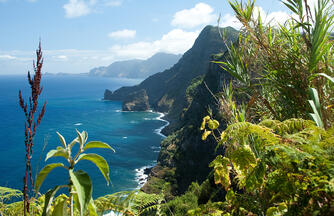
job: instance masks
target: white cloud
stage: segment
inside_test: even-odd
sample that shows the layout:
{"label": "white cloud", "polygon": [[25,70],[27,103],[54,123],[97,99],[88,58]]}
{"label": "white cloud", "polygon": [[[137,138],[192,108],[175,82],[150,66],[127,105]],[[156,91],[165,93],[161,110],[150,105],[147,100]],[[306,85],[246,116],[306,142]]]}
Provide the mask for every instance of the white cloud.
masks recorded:
{"label": "white cloud", "polygon": [[109,37],[113,39],[125,39],[134,38],[136,36],[136,32],[135,30],[123,29],[125,30],[121,30],[109,33],[108,36]]}
{"label": "white cloud", "polygon": [[53,56],[54,59],[60,61],[68,61],[68,57],[65,55],[59,55],[57,56]]}
{"label": "white cloud", "polygon": [[162,36],[160,40],[149,42],[139,42],[121,46],[122,45],[115,45],[110,49],[114,54],[118,58],[123,58],[127,59],[136,58],[147,58],[158,52],[164,52],[176,54],[182,54],[189,49],[190,49],[198,35],[199,35],[199,31],[193,32],[187,32],[180,29],[175,29]]}
{"label": "white cloud", "polygon": [[95,1],[86,2],[82,0],[69,0],[69,2],[62,7],[65,9],[65,17],[70,18],[74,18],[82,16],[87,15],[92,11],[90,7],[91,4],[95,4]]}
{"label": "white cloud", "polygon": [[[272,26],[276,26],[279,24],[283,24],[290,18],[289,14],[283,11],[277,11],[269,13],[265,12],[263,8],[261,7],[256,6],[254,9],[253,13],[253,17],[257,20],[259,13],[260,13],[262,21],[265,24],[269,24],[269,22]],[[241,29],[242,25],[236,17],[237,16],[228,13],[221,17],[220,24],[221,27],[225,27],[230,26],[236,29]]]}
{"label": "white cloud", "polygon": [[106,6],[113,7],[121,6],[122,5],[122,1],[120,0],[106,0],[104,3]]}
{"label": "white cloud", "polygon": [[262,21],[266,24],[271,24],[272,26],[276,26],[279,24],[284,24],[290,17],[291,16],[287,13],[283,11],[278,11],[269,13],[265,12],[263,8],[261,7],[256,6],[254,9],[253,15],[257,20],[259,13],[260,13]]}
{"label": "white cloud", "polygon": [[[134,43],[126,45],[117,45],[105,50],[79,50],[75,49],[55,50],[43,50],[44,63],[43,68],[43,72],[56,73],[62,72],[67,73],[84,73],[97,66],[107,66],[115,61],[119,61],[137,58],[143,59],[148,58],[158,52],[165,52],[177,54],[181,54],[188,50],[193,44],[199,33],[199,31],[189,32],[179,29],[174,29],[161,37],[159,40]],[[35,58],[34,50],[28,51],[17,50],[7,51],[0,51],[0,59],[2,67],[7,74],[23,74],[32,69],[32,63]]]}
{"label": "white cloud", "polygon": [[183,28],[191,28],[212,23],[218,17],[213,13],[213,9],[210,5],[203,3],[197,3],[194,8],[181,10],[181,11],[176,12],[173,19],[171,23],[174,27],[175,26]]}
{"label": "white cloud", "polygon": [[[123,0],[68,0],[68,4],[67,2],[63,7],[65,10],[65,17],[70,18],[74,18],[87,15],[94,12],[98,12],[100,9],[98,8],[105,7],[114,7],[121,6],[123,2]],[[27,0],[30,1],[38,1],[36,0]],[[0,1],[4,1],[2,0],[0,0]]]}
{"label": "white cloud", "polygon": [[236,29],[240,29],[242,26],[242,25],[239,21],[235,16],[230,14],[225,14],[227,15],[222,16],[220,22],[220,27],[226,27],[230,26]]}
{"label": "white cloud", "polygon": [[0,61],[1,59],[6,60],[11,60],[16,59],[16,57],[11,55],[6,54],[4,55],[0,55]]}

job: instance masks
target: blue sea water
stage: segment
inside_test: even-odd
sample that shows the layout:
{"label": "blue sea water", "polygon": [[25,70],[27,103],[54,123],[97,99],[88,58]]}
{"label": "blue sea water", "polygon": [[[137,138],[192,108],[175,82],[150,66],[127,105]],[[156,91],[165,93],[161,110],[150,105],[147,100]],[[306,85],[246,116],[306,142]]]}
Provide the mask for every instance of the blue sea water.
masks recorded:
{"label": "blue sea water", "polygon": [[[114,90],[122,86],[138,84],[141,80],[135,80],[81,76],[55,76],[47,75],[42,78],[43,91],[40,100],[40,108],[44,101],[47,101],[45,114],[36,136],[35,141],[32,166],[34,174],[47,163],[58,162],[67,163],[61,158],[52,158],[45,162],[45,157],[48,151],[61,145],[55,131],[60,132],[69,143],[76,137],[75,129],[88,131],[88,141],[99,140],[107,143],[115,149],[116,154],[109,150],[95,149],[89,151],[102,155],[110,165],[110,176],[111,184],[107,186],[105,179],[96,166],[88,161],[80,161],[77,168],[87,171],[90,175],[94,184],[93,194],[94,198],[110,193],[137,188],[142,174],[142,167],[154,165],[158,155],[160,143],[163,137],[158,133],[158,129],[164,126],[166,122],[159,120],[159,114],[151,112],[121,112],[121,102],[109,101],[102,100],[104,90],[108,88]],[[29,96],[30,90],[25,76],[0,76],[0,186],[22,189],[25,169],[24,124],[24,114],[18,103],[18,92],[21,88],[25,100]],[[40,191],[44,192],[56,185],[68,183],[67,172],[61,168],[57,168],[48,175]]]}

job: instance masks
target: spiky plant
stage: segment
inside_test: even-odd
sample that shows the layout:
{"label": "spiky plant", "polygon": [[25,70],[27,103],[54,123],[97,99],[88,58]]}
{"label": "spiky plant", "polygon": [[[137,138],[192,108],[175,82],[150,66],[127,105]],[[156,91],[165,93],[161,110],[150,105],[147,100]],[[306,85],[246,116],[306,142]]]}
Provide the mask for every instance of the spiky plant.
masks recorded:
{"label": "spiky plant", "polygon": [[250,104],[255,111],[252,115],[283,120],[291,118],[307,118],[310,111],[309,102],[309,87],[317,90],[319,98],[322,102],[319,115],[325,128],[329,128],[334,120],[332,108],[334,91],[333,86],[326,77],[334,77],[334,56],[333,47],[334,43],[329,34],[333,29],[334,17],[332,1],[326,0],[318,0],[316,7],[311,9],[308,1],[300,0],[288,0],[283,2],[293,15],[284,23],[278,24],[265,22],[259,12],[255,10],[255,1],[241,2],[234,0],[230,4],[242,26],[239,43],[230,46],[229,60],[218,63],[235,77],[239,87],[250,101],[255,101]]}

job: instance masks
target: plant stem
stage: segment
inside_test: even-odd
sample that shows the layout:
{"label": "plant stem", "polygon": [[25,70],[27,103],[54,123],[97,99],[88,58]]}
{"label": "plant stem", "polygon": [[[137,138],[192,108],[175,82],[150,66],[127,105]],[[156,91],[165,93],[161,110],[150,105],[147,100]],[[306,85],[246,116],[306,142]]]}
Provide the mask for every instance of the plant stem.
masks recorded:
{"label": "plant stem", "polygon": [[69,193],[70,207],[70,216],[73,216],[73,203],[72,188],[71,184],[70,182]]}

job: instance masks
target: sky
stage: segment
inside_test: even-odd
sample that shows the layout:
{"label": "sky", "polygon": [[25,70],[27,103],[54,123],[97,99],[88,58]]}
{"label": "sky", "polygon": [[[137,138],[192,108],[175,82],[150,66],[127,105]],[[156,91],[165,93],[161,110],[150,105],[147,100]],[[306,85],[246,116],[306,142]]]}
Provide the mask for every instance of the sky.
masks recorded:
{"label": "sky", "polygon": [[[0,0],[0,75],[17,74],[26,74],[28,70],[32,70],[32,64],[39,41],[41,40],[44,57],[44,63],[43,72],[54,73],[87,73],[93,67],[106,66],[116,61],[132,59],[146,59],[158,52],[164,52],[178,54],[182,54],[190,48],[202,29],[207,25],[217,25],[218,14],[221,14],[221,27],[231,26],[236,28],[240,27],[227,0],[204,0],[200,1],[192,0]],[[259,11],[266,16],[266,20],[277,20],[277,22],[283,22],[289,17],[289,13],[285,6],[278,0],[257,0],[256,4]]]}

